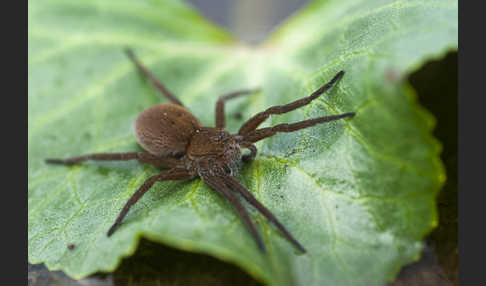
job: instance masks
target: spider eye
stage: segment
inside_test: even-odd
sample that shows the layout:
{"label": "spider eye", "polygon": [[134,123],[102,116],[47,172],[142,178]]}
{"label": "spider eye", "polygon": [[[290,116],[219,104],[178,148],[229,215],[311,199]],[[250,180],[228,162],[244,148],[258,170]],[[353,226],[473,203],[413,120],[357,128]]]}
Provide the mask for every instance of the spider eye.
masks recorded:
{"label": "spider eye", "polygon": [[232,173],[232,169],[226,166],[225,165],[224,170],[227,175],[231,175]]}
{"label": "spider eye", "polygon": [[177,159],[179,159],[183,157],[184,155],[184,153],[182,152],[177,153],[173,154],[173,157]]}

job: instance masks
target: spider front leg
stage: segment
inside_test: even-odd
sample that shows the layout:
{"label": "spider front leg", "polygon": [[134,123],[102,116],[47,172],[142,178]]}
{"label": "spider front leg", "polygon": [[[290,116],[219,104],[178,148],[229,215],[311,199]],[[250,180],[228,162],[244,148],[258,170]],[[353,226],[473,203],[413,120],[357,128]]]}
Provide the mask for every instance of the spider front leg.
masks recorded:
{"label": "spider front leg", "polygon": [[311,119],[289,124],[285,123],[281,124],[271,127],[263,128],[250,132],[243,137],[245,141],[256,142],[265,138],[270,137],[274,135],[279,132],[292,132],[309,127],[313,126],[317,124],[322,123],[338,120],[347,117],[352,117],[356,114],[353,112],[342,114],[322,117]]}
{"label": "spider front leg", "polygon": [[229,99],[235,98],[242,95],[246,95],[259,91],[259,89],[248,89],[246,90],[241,90],[220,96],[216,104],[215,119],[215,126],[218,128],[224,128],[225,126],[225,113],[224,109],[225,105],[225,101]]}
{"label": "spider front leg", "polygon": [[117,218],[115,222],[111,227],[107,233],[107,236],[111,236],[118,227],[121,222],[128,212],[132,205],[134,205],[153,185],[156,182],[171,180],[178,180],[189,179],[194,175],[184,169],[170,169],[172,170],[165,171],[151,177],[144,182],[139,188],[130,198],[126,203]]}
{"label": "spider front leg", "polygon": [[311,95],[282,106],[275,106],[271,107],[264,111],[257,114],[244,123],[239,130],[238,135],[245,135],[254,130],[271,115],[273,114],[277,115],[286,113],[308,104],[312,101],[318,97],[330,88],[344,75],[344,71],[340,71],[327,83],[317,90],[312,93]]}
{"label": "spider front leg", "polygon": [[262,239],[254,224],[253,224],[247,211],[242,204],[235,195],[221,179],[220,177],[212,176],[203,176],[203,179],[207,185],[211,187],[215,191],[227,199],[232,205],[235,209],[238,214],[244,222],[250,231],[258,246],[261,252],[266,252],[265,247]]}
{"label": "spider front leg", "polygon": [[262,204],[242,185],[234,178],[229,176],[225,176],[224,181],[228,186],[237,191],[254,207],[270,221],[274,223],[277,228],[283,235],[301,251],[305,253],[306,249],[302,246],[278,220],[272,213],[270,210],[269,210]]}

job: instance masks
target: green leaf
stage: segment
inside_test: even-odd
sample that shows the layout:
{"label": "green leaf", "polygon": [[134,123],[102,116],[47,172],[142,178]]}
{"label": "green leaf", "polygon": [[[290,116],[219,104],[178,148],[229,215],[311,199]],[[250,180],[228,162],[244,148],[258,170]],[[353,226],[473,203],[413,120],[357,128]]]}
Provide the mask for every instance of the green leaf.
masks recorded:
{"label": "green leaf", "polygon": [[[120,1],[57,1],[29,0],[28,211],[28,256],[31,263],[45,263],[51,269],[60,269],[77,279],[99,271],[114,271],[122,257],[133,254],[141,237],[185,250],[205,253],[236,264],[258,279],[270,285],[376,285],[392,279],[403,265],[419,258],[422,238],[437,225],[435,198],[446,177],[439,159],[440,145],[430,134],[435,122],[432,116],[417,104],[414,92],[404,78],[430,58],[437,58],[457,48],[457,1],[315,1],[288,21],[264,44],[258,47],[246,47],[204,20],[187,4],[170,0]],[[45,165],[43,158],[64,157],[95,152],[142,151],[133,134],[133,120],[145,108],[165,100],[138,72],[121,51],[126,46],[131,47],[141,59],[185,104],[205,125],[214,125],[214,105],[219,95],[243,88],[262,87],[262,92],[230,102],[227,107],[227,128],[233,133],[250,116],[272,105],[283,104],[308,95],[328,81],[340,70],[347,72],[337,86],[307,106],[288,114],[272,117],[263,126],[352,111],[358,112],[354,118],[320,125],[294,133],[280,134],[257,143],[259,154],[254,161],[242,166],[240,180],[255,196],[275,214],[307,249],[309,253],[301,254],[262,216],[251,210],[268,250],[266,256],[260,253],[250,235],[230,205],[199,180],[158,183],[132,208],[119,229],[109,239],[105,234],[126,201],[141,183],[160,170],[137,162],[91,162],[70,167]],[[230,115],[241,112],[242,120]]]}

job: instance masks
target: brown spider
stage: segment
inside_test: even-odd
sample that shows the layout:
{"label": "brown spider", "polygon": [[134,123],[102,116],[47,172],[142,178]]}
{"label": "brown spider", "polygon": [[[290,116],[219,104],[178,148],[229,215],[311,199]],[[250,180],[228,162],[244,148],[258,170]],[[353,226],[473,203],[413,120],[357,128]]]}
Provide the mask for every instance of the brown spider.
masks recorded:
{"label": "brown spider", "polygon": [[[330,88],[345,73],[341,70],[328,82],[309,96],[285,105],[271,107],[259,113],[252,117],[242,125],[237,134],[230,134],[225,129],[224,105],[226,100],[256,91],[254,90],[243,90],[224,95],[219,98],[216,105],[216,127],[203,127],[197,118],[187,110],[179,100],[175,97],[140,63],[131,50],[127,49],[126,53],[136,66],[172,103],[167,104],[163,103],[152,106],[141,112],[135,123],[135,134],[139,143],[147,152],[109,153],[102,153],[90,154],[63,159],[46,159],[46,163],[70,165],[87,160],[135,160],[162,168],[169,169],[147,179],[131,197],[126,203],[116,220],[107,233],[107,236],[111,236],[132,206],[150,189],[155,182],[174,180],[190,179],[198,176],[203,179],[206,184],[229,201],[246,224],[261,251],[265,252],[264,244],[247,211],[237,197],[234,191],[240,194],[254,207],[277,227],[279,231],[301,251],[306,252],[304,248],[286,229],[268,209],[264,206],[242,185],[235,179],[238,175],[237,161],[241,158],[244,162],[254,159],[257,153],[255,142],[274,135],[279,132],[292,132],[318,124],[354,116],[354,112],[311,119],[289,124],[281,124],[271,127],[257,129],[260,124],[273,114],[283,114],[308,104]],[[246,148],[250,150],[249,154],[241,155],[240,148]]]}

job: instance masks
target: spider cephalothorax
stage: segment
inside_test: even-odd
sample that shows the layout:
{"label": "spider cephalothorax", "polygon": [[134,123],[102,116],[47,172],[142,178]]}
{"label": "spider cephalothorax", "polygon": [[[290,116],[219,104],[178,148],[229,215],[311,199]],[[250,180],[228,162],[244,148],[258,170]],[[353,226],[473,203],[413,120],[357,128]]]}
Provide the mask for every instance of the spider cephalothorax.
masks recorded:
{"label": "spider cephalothorax", "polygon": [[[65,159],[46,159],[47,163],[70,165],[86,160],[136,160],[163,168],[169,169],[147,179],[131,197],[127,202],[107,234],[111,236],[132,206],[149,190],[154,183],[160,181],[190,179],[198,176],[210,187],[224,197],[232,204],[247,226],[261,251],[266,250],[259,234],[244,207],[238,199],[235,192],[240,194],[254,207],[275,225],[289,241],[302,251],[306,252],[303,247],[286,229],[268,209],[264,206],[242,185],[235,179],[239,176],[237,164],[240,159],[244,162],[251,160],[257,155],[257,149],[253,143],[271,136],[279,132],[292,132],[318,124],[354,116],[354,112],[305,120],[289,124],[279,124],[275,126],[258,129],[259,125],[267,119],[271,114],[281,114],[292,111],[309,103],[330,88],[345,73],[341,70],[328,82],[309,96],[281,106],[273,106],[257,114],[244,123],[236,134],[231,134],[225,130],[224,106],[225,100],[256,91],[257,90],[243,90],[221,96],[216,105],[216,127],[203,127],[195,116],[183,107],[182,103],[175,97],[137,60],[132,51],[126,50],[127,54],[137,67],[172,103],[166,104],[157,104],[142,111],[135,121],[135,134],[138,142],[148,152],[110,153],[100,153],[84,155]],[[242,155],[241,148],[245,148],[251,150],[249,154]]]}
{"label": "spider cephalothorax", "polygon": [[224,130],[219,128],[202,127],[197,129],[191,139],[184,160],[186,163],[187,169],[191,169],[198,173],[201,176],[207,175],[211,176],[224,173],[234,177],[238,176],[237,162],[240,158],[240,147],[235,137]]}

